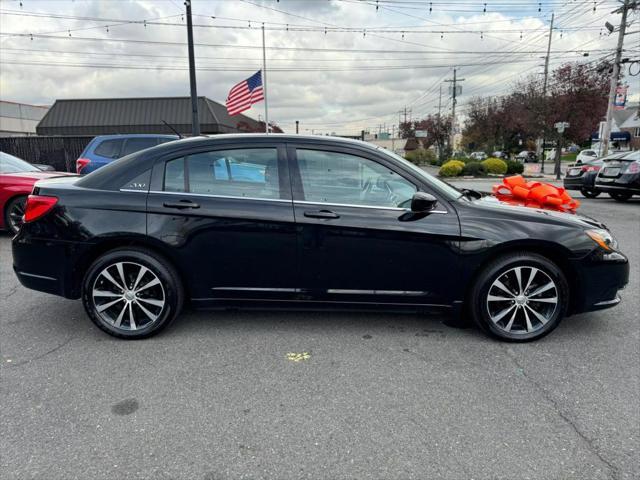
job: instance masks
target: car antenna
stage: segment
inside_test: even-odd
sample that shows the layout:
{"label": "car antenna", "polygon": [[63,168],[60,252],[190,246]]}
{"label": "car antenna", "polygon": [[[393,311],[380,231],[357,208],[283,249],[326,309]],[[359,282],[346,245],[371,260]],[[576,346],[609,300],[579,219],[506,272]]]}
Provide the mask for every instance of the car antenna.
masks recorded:
{"label": "car antenna", "polygon": [[165,121],[166,120],[161,119],[162,122],[171,130],[181,139],[184,137],[175,129],[175,128]]}

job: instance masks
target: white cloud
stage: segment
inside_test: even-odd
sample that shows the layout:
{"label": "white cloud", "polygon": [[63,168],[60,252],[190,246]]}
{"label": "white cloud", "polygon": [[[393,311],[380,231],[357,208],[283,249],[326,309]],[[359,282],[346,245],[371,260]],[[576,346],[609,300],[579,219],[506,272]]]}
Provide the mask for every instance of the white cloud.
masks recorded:
{"label": "white cloud", "polygon": [[[535,10],[489,13],[432,12],[403,9],[401,14],[384,9],[376,10],[373,2],[283,0],[279,2],[255,0],[259,4],[294,14],[288,15],[240,1],[214,1],[194,0],[194,23],[213,25],[249,25],[228,19],[251,19],[253,28],[263,21],[290,25],[368,27],[395,26],[406,31],[403,42],[401,33],[359,33],[267,31],[267,45],[274,47],[286,47],[420,51],[412,54],[268,50],[269,116],[291,132],[295,119],[300,120],[302,128],[314,128],[323,131],[352,132],[398,121],[398,110],[409,104],[414,118],[437,110],[439,81],[450,75],[454,64],[487,63],[481,66],[461,66],[458,74],[466,79],[459,107],[473,95],[503,94],[521,74],[542,72],[540,54],[521,54],[511,63],[489,63],[506,58],[490,52],[546,50],[547,25]],[[12,62],[35,62],[72,64],[186,67],[186,46],[81,41],[77,37],[185,42],[186,30],[183,26],[139,25],[110,26],[107,33],[104,23],[96,21],[0,15],[1,33],[54,33],[62,40],[0,36],[0,90],[2,99],[42,104],[52,103],[56,98],[189,95],[188,71],[184,70],[130,69],[12,64]],[[220,47],[196,47],[198,93],[222,102],[231,87],[251,72],[205,70],[215,68],[261,69],[261,50],[226,48],[230,45],[262,45],[259,27],[246,30],[195,28],[196,43],[224,45]],[[169,17],[157,21],[182,23],[182,0],[41,1],[23,0],[23,12],[135,20]],[[613,48],[616,38],[599,36],[599,30],[568,30],[555,32],[553,50]],[[591,13],[588,7],[577,9],[572,4],[555,16],[558,27],[602,26],[604,12]],[[443,68],[357,71],[302,71],[309,67],[332,68],[378,67],[391,65],[447,65]],[[408,33],[413,25],[426,30],[483,30],[483,38],[477,33],[435,33]],[[552,66],[581,57],[567,53],[552,59]],[[20,10],[16,2],[1,2],[4,10]],[[258,104],[246,113],[255,117],[264,112]],[[486,55],[454,54],[463,51],[484,51]],[[137,57],[131,55],[163,55],[167,58]],[[300,71],[275,71],[288,66]],[[615,15],[607,19],[613,23],[619,21]],[[443,106],[448,102],[445,85]],[[632,95],[637,94],[637,87],[632,87]],[[411,104],[426,91],[427,95]],[[490,32],[509,29],[513,32]]]}

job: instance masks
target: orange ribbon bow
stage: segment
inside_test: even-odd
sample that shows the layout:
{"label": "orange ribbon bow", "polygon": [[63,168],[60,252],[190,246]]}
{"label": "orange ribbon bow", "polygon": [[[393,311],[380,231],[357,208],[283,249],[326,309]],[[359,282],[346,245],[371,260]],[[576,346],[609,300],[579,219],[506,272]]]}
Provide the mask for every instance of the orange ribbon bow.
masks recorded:
{"label": "orange ribbon bow", "polygon": [[517,205],[523,205],[527,207],[553,210],[574,213],[580,205],[579,201],[574,199],[568,194],[564,188],[556,187],[550,184],[538,182],[528,182],[520,175],[508,177],[503,179],[503,184],[497,184],[493,186],[493,193],[498,200]]}

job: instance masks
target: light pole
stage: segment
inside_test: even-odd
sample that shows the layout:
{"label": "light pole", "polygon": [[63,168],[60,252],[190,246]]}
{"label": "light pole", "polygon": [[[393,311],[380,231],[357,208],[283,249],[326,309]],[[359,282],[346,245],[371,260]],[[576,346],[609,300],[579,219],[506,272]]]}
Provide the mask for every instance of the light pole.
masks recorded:
{"label": "light pole", "polygon": [[185,0],[187,24],[188,44],[189,71],[190,83],[190,90],[192,110],[192,136],[200,136],[200,128],[198,110],[198,102],[196,82],[195,59],[194,51],[193,30],[192,22],[191,1],[193,0]]}
{"label": "light pole", "polygon": [[556,179],[559,180],[561,179],[561,157],[563,134],[566,128],[570,128],[570,124],[567,122],[559,122],[554,125],[559,135],[556,148],[555,157],[555,169]]}

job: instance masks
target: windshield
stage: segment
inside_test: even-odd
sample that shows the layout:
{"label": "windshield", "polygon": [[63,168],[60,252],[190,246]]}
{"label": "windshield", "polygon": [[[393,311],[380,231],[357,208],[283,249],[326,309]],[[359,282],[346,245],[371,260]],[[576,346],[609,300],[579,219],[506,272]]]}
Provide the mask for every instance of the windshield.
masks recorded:
{"label": "windshield", "polygon": [[28,172],[40,171],[38,168],[28,163],[23,160],[11,155],[4,152],[0,152],[0,174]]}
{"label": "windshield", "polygon": [[462,192],[453,186],[429,174],[425,171],[402,157],[391,151],[378,146],[377,150],[393,158],[409,168],[417,174],[429,184],[446,196],[452,200],[457,199],[463,196]]}

